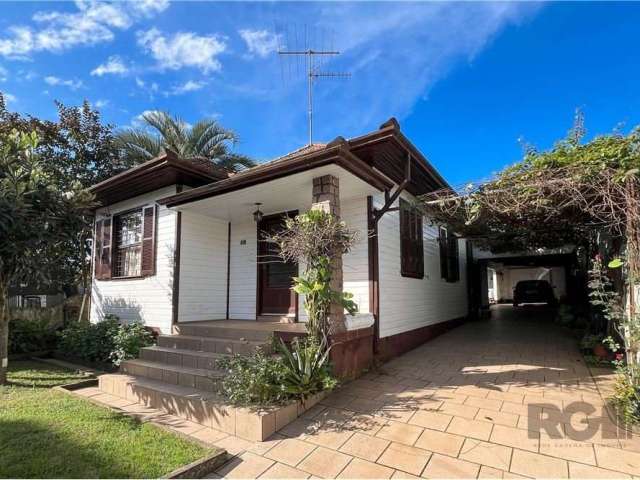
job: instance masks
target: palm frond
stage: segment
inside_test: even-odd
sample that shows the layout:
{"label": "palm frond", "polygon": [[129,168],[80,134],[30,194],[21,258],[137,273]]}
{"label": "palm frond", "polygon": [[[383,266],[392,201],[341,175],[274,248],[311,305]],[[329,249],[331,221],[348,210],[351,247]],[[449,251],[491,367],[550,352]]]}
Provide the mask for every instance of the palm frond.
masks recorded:
{"label": "palm frond", "polygon": [[147,160],[156,156],[161,152],[163,147],[173,150],[182,158],[205,158],[215,164],[232,171],[236,171],[256,165],[254,161],[247,156],[234,153],[230,150],[238,141],[237,133],[225,128],[213,119],[203,119],[191,126],[181,118],[162,111],[145,112],[142,117],[147,126],[154,130],[158,134],[142,129],[130,129],[117,134],[116,141],[118,146],[128,158],[135,162]]}
{"label": "palm frond", "polygon": [[117,148],[120,149],[129,160],[135,163],[140,163],[159,155],[162,151],[163,147],[163,143],[162,138],[145,131],[138,129],[128,129],[118,133],[115,137],[114,141]]}

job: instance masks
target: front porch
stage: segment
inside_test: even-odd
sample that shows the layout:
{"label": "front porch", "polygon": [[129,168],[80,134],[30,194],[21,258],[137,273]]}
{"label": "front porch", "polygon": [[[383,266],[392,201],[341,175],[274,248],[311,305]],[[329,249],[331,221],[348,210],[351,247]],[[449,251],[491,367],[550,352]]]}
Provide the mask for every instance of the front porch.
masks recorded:
{"label": "front porch", "polygon": [[[314,179],[333,179],[335,186],[331,201],[336,213],[360,236],[354,249],[343,257],[342,276],[344,290],[352,293],[359,308],[359,320],[371,317],[369,306],[369,278],[367,214],[367,196],[379,195],[379,190],[338,165],[327,165],[296,174],[225,193],[178,205],[166,204],[178,214],[173,280],[173,329],[186,323],[228,320],[228,328],[242,328],[247,322],[261,329],[297,332],[301,327],[287,327],[261,324],[258,320],[296,324],[306,322],[303,300],[290,291],[291,278],[299,273],[298,267],[291,268],[266,254],[262,236],[266,229],[265,220],[286,213],[290,215],[307,211],[319,200],[324,201],[321,190],[314,192]],[[253,215],[258,208],[264,219],[256,223]]]}

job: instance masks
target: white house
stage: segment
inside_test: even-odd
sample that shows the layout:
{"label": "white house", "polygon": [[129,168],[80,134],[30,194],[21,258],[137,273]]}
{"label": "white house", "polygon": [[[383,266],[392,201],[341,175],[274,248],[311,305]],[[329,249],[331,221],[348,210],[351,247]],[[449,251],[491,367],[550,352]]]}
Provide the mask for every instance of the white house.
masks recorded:
{"label": "white house", "polygon": [[291,276],[297,274],[297,265],[258,261],[265,252],[260,233],[277,226],[283,215],[307,211],[315,201],[329,201],[350,228],[359,232],[359,242],[343,259],[343,290],[353,293],[361,313],[348,321],[345,342],[358,341],[357,350],[369,361],[374,352],[385,359],[414,347],[467,316],[466,242],[425,219],[409,206],[416,196],[449,186],[411,142],[401,132],[398,124],[393,118],[376,131],[347,140],[340,137],[327,144],[315,144],[261,165],[233,174],[184,159],[169,152],[92,187],[102,206],[96,209],[94,271],[92,287],[91,319],[94,323],[113,313],[124,321],[139,321],[165,335],[178,333],[181,325],[233,319],[249,326],[271,320],[274,330],[305,322],[303,300],[290,290]]}

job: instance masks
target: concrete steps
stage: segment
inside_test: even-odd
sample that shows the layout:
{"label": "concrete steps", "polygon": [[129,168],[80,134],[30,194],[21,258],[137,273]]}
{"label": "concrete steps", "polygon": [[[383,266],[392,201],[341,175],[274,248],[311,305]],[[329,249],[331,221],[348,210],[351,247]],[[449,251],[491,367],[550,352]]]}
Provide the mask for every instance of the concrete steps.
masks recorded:
{"label": "concrete steps", "polygon": [[155,346],[142,348],[140,354],[140,359],[143,360],[189,368],[194,368],[210,370],[217,370],[216,361],[229,356],[225,354],[179,349],[167,347]]}
{"label": "concrete steps", "polygon": [[232,354],[247,355],[259,348],[264,352],[268,354],[272,352],[271,342],[241,339],[213,337],[205,337],[190,335],[181,335],[160,335],[158,338],[158,346],[176,349],[198,351],[231,355]]}
{"label": "concrete steps", "polygon": [[[139,358],[122,362],[119,374],[102,375],[98,378],[101,391],[150,407],[162,410],[170,414],[253,441],[265,439],[294,419],[309,406],[309,401],[303,406],[296,402],[289,405],[263,408],[243,408],[231,406],[218,394],[220,380],[227,373],[217,368],[217,362],[232,355],[248,355],[259,349],[269,356],[273,354],[273,330],[269,325],[231,321],[216,325],[215,322],[177,324],[174,328],[175,335],[159,335],[156,346],[141,348]],[[288,326],[284,328],[292,331],[296,328]]]}
{"label": "concrete steps", "polygon": [[270,343],[270,340],[273,335],[272,331],[259,329],[243,328],[238,328],[220,327],[209,325],[202,325],[186,323],[187,324],[176,324],[173,328],[176,333],[182,336],[214,337],[216,338],[254,341]]}
{"label": "concrete steps", "polygon": [[124,361],[119,368],[122,373],[151,379],[169,384],[193,388],[209,392],[215,392],[217,389],[217,384],[220,378],[224,377],[224,372],[216,370],[207,369],[191,368],[137,359]]}

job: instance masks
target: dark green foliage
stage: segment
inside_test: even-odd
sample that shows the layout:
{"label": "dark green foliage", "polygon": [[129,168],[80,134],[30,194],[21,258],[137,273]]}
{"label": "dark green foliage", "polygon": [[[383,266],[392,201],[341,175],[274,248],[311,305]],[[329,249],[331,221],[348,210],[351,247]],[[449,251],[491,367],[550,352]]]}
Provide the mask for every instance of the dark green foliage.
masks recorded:
{"label": "dark green foliage", "polygon": [[43,318],[41,319],[28,320],[22,319],[12,319],[9,323],[9,354],[17,354],[46,351],[55,350],[57,342],[57,335],[55,330],[48,319]]}
{"label": "dark green foliage", "polygon": [[118,319],[112,317],[94,324],[79,322],[72,325],[61,332],[58,345],[58,349],[61,353],[82,359],[89,362],[102,363],[112,363],[117,366],[124,360],[134,358],[139,354],[140,348],[153,344],[153,336],[140,324],[120,325]]}
{"label": "dark green foliage", "polygon": [[114,338],[114,345],[110,354],[110,358],[114,365],[119,366],[125,360],[138,357],[141,347],[151,346],[154,342],[153,335],[140,323],[129,324],[121,325]]}
{"label": "dark green foliage", "polygon": [[235,355],[217,361],[217,367],[227,372],[221,383],[220,393],[229,399],[232,403],[240,405],[258,405],[281,404],[290,399],[291,395],[285,390],[284,385],[285,372],[284,363],[281,358],[274,356],[268,356],[259,350],[248,356]]}
{"label": "dark green foliage", "polygon": [[279,351],[282,355],[284,364],[284,373],[283,384],[285,391],[291,394],[295,397],[303,400],[309,396],[324,390],[331,390],[336,386],[337,382],[331,374],[331,369],[329,363],[329,349],[324,338],[320,342],[313,337],[300,341],[296,337],[291,345],[291,350],[281,339]]}
{"label": "dark green foliage", "polygon": [[303,400],[307,397],[321,391],[333,389],[338,383],[331,374],[331,369],[328,360],[328,350],[324,342],[318,343],[312,340],[301,340],[295,339],[289,348],[281,339],[278,345],[279,356],[268,356],[259,350],[249,356],[236,355],[217,361],[217,367],[226,371],[221,383],[221,393],[233,403],[241,405],[260,405],[281,404],[294,400]]}

